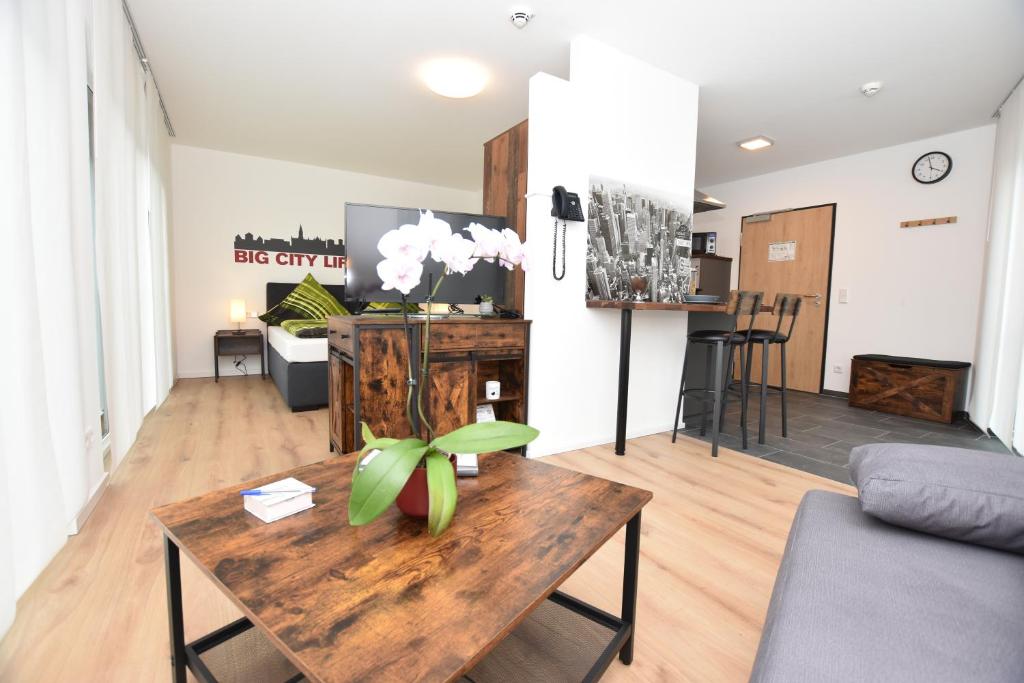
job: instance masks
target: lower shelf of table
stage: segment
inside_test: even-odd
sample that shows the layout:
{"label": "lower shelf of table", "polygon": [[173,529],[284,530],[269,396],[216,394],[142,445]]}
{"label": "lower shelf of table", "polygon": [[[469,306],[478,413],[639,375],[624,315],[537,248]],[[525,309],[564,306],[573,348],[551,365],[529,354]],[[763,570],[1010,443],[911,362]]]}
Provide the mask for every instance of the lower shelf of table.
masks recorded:
{"label": "lower shelf of table", "polygon": [[[479,663],[459,680],[466,683],[506,682],[512,680],[561,681],[595,681],[599,679],[631,634],[632,627],[618,618],[562,593],[556,591]],[[187,645],[189,667],[199,680],[220,683],[241,683],[255,680],[296,682],[307,680],[248,619],[243,618]]]}

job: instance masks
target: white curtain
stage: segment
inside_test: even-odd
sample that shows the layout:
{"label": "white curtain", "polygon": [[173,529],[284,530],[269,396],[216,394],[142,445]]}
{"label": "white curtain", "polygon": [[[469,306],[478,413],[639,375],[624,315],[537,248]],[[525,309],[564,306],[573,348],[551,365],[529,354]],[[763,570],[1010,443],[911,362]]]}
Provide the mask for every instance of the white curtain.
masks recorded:
{"label": "white curtain", "polygon": [[167,254],[169,190],[169,142],[152,83],[138,62],[119,0],[93,0],[96,235],[94,252],[89,173],[87,62],[88,0],[0,0],[0,236],[5,256],[0,272],[0,290],[9,330],[0,336],[0,477],[0,638],[13,622],[16,601],[58,551],[103,474],[99,451],[99,399],[95,340],[96,314],[92,294],[94,274],[99,282],[112,450],[115,466],[131,446],[146,413],[165,399],[173,380]]}
{"label": "white curtain", "polygon": [[120,0],[94,0],[95,36],[96,246],[112,458],[116,467],[133,444],[146,414],[165,399],[172,382],[169,289],[167,282],[167,215],[169,203],[168,138],[158,106],[155,88],[138,61]]}
{"label": "white curtain", "polygon": [[1019,86],[1002,107],[997,127],[982,308],[979,324],[979,338],[970,408],[971,419],[980,427],[988,430],[1019,453],[1024,453],[1024,87]]}
{"label": "white curtain", "polygon": [[75,294],[83,280],[88,283],[92,277],[91,255],[75,252],[91,232],[89,197],[85,27],[81,4],[74,0],[0,0],[0,223],[5,257],[0,276],[7,330],[0,341],[0,431],[0,637],[14,618],[15,601],[64,543],[71,523],[87,499],[99,464],[89,462],[88,428],[98,429],[98,415],[83,410],[83,386],[95,387],[96,365],[85,366],[74,342],[94,335],[92,311],[78,309]]}

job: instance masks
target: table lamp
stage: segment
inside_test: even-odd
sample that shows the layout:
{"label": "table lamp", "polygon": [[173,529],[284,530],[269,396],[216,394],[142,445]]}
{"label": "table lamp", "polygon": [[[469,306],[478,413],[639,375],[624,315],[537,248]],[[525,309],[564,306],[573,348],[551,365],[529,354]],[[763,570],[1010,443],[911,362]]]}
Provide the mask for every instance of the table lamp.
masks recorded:
{"label": "table lamp", "polygon": [[240,335],[245,333],[241,330],[241,324],[247,320],[247,315],[245,303],[244,299],[232,299],[230,302],[230,321],[237,324],[238,328],[233,334]]}

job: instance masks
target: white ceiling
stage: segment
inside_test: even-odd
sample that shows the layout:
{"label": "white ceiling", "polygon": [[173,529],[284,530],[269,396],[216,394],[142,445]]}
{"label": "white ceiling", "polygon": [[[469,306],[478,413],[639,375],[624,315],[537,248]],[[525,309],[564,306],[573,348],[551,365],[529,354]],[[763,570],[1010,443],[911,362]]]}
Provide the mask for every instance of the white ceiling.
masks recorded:
{"label": "white ceiling", "polygon": [[[482,181],[482,143],[526,117],[528,77],[540,70],[567,78],[569,40],[587,34],[701,85],[697,181],[704,186],[989,123],[991,113],[1024,70],[1024,4],[1018,0],[713,0],[680,2],[649,0],[536,0],[529,5],[537,15],[523,31],[510,26],[507,10],[518,3],[489,0],[380,0],[359,3],[341,0],[128,0],[181,143],[476,190]],[[416,66],[429,57],[467,55],[489,66],[494,76],[482,95],[466,100],[449,100],[430,93],[416,78]],[[774,149],[755,153],[741,152],[733,143],[759,133],[777,140]],[[657,93],[638,93],[620,83],[609,85],[609,97],[634,97],[638,106],[657,106]],[[870,80],[884,80],[885,88],[871,100],[859,94],[859,85]]]}

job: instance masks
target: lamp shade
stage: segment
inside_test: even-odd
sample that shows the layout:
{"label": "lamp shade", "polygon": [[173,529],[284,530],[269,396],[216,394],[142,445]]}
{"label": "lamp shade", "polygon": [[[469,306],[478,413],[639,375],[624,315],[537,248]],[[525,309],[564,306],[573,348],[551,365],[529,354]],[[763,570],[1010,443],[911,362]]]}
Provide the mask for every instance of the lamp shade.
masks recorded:
{"label": "lamp shade", "polygon": [[242,299],[232,299],[230,302],[230,322],[235,323],[244,323],[247,319],[247,315],[245,301]]}

